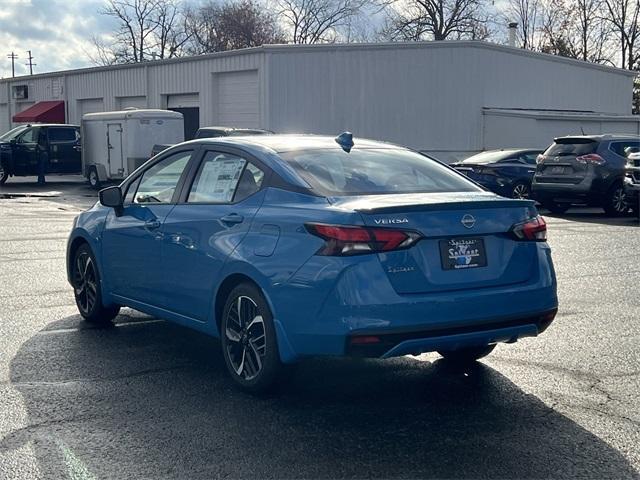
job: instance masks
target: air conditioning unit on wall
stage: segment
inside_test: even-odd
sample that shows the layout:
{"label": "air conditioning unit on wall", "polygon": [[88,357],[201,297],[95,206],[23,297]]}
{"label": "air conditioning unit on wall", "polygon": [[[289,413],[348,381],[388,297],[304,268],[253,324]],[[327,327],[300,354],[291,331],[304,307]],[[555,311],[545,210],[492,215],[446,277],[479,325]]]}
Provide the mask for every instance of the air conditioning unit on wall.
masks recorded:
{"label": "air conditioning unit on wall", "polygon": [[28,85],[17,85],[12,87],[13,93],[13,98],[17,100],[28,99]]}

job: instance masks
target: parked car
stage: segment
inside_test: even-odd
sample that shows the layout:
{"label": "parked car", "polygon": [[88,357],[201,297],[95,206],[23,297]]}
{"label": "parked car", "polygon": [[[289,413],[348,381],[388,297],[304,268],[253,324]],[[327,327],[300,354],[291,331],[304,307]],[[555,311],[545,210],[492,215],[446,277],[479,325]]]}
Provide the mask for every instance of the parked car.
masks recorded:
{"label": "parked car", "polygon": [[184,141],[184,122],[182,114],[174,111],[155,109],[140,109],[132,108],[127,110],[85,114],[82,119],[83,144],[83,173],[92,187],[97,188],[105,181],[122,180],[142,164],[148,160],[148,153],[154,144],[161,142],[171,142],[176,143]]}
{"label": "parked car", "polygon": [[[230,136],[264,135],[269,135],[275,133],[269,130],[226,127],[212,126],[210,127],[205,127],[199,128],[196,132],[194,139],[207,138],[212,138]],[[152,147],[151,156],[152,157],[169,148],[175,144],[157,144]]]}
{"label": "parked car", "polygon": [[585,135],[556,138],[553,143],[537,160],[537,166],[532,185],[532,196],[553,213],[563,213],[571,206],[577,204],[602,207],[608,215],[615,216],[623,215],[629,210],[624,187],[625,169],[627,162],[626,151],[631,151],[640,145],[640,137],[633,135]]}
{"label": "parked car", "polygon": [[407,149],[379,142],[352,139],[345,133],[339,137],[271,135],[194,140],[172,147],[141,167],[120,185],[101,190],[99,203],[76,218],[68,243],[67,270],[79,311],[88,322],[110,322],[124,305],[220,337],[224,360],[231,377],[242,388],[255,392],[269,388],[284,374],[287,365],[309,356],[357,356],[385,358],[436,350],[451,362],[471,362],[490,353],[498,343],[541,334],[553,320],[557,309],[556,282],[543,218],[538,215],[533,201],[507,199],[485,191],[452,168]]}
{"label": "parked car", "polygon": [[537,156],[541,153],[541,150],[523,149],[505,149],[481,152],[468,158],[461,162],[452,164],[454,168],[490,190],[505,197],[526,199],[530,197],[531,182],[535,169]]}
{"label": "parked car", "polygon": [[55,124],[34,124],[16,127],[0,137],[0,184],[5,183],[10,176],[35,176],[39,174],[39,162],[40,156],[44,156],[44,174],[72,174],[81,173],[81,158],[80,129],[77,125]]}

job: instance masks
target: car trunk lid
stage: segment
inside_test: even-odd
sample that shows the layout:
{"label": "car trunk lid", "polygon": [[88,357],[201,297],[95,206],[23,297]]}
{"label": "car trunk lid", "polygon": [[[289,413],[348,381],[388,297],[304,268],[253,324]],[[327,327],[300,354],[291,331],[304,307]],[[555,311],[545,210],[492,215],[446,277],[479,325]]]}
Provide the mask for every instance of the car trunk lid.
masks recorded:
{"label": "car trunk lid", "polygon": [[537,250],[534,242],[517,241],[510,233],[512,226],[537,215],[533,202],[502,198],[490,193],[480,192],[459,194],[452,193],[432,194],[373,195],[357,197],[343,197],[330,199],[334,207],[358,211],[366,226],[380,228],[392,228],[418,232],[423,238],[411,248],[376,254],[397,294],[430,293],[500,286],[526,282],[535,274],[537,262]]}
{"label": "car trunk lid", "polygon": [[596,140],[587,138],[558,138],[539,158],[535,176],[538,183],[571,183],[576,184],[583,180],[589,171],[590,165],[586,162],[581,162],[577,160],[579,157],[590,154],[595,153],[598,144]]}

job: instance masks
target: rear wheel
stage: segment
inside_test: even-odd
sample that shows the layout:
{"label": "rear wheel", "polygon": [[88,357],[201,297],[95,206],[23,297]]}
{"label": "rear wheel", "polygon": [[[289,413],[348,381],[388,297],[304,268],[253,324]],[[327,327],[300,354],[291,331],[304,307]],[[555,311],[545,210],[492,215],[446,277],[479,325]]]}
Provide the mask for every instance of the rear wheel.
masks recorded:
{"label": "rear wheel", "polygon": [[524,182],[518,182],[513,185],[512,191],[511,193],[511,197],[517,199],[529,199],[530,195],[530,185]]}
{"label": "rear wheel", "polygon": [[629,207],[626,196],[626,193],[622,184],[616,184],[608,191],[605,197],[604,210],[607,215],[616,217],[625,215],[628,211]]}
{"label": "rear wheel", "polygon": [[99,188],[101,183],[98,175],[97,170],[95,167],[91,167],[89,171],[88,180],[89,183],[92,188],[97,189]]}
{"label": "rear wheel", "polygon": [[455,350],[446,350],[438,351],[439,354],[452,363],[471,363],[490,354],[495,349],[496,345],[488,345],[475,347],[471,347]]}
{"label": "rear wheel", "polygon": [[570,207],[570,204],[562,203],[558,203],[551,201],[544,201],[543,203],[542,201],[542,206],[551,212],[555,214],[562,214],[566,212]]}
{"label": "rear wheel", "polygon": [[78,309],[82,317],[89,322],[96,323],[109,323],[116,317],[120,310],[120,306],[111,306],[105,307],[102,303],[100,284],[100,279],[95,258],[90,248],[87,244],[82,244],[75,253],[72,269],[72,279],[74,290],[74,295]]}
{"label": "rear wheel", "polygon": [[261,393],[272,389],[281,378],[284,368],[280,360],[272,314],[261,292],[255,285],[248,283],[243,283],[234,288],[228,296],[223,312],[221,327],[221,341],[225,363],[232,378],[237,385],[244,390],[251,393]]}

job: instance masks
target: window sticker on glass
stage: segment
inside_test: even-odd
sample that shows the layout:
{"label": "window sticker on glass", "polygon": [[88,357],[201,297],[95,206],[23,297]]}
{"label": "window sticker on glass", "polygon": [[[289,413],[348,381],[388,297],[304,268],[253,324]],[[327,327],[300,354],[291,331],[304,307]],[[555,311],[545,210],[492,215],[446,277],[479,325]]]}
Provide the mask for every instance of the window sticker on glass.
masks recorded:
{"label": "window sticker on glass", "polygon": [[188,198],[188,202],[225,203],[231,202],[239,179],[246,163],[244,159],[236,156],[209,152],[202,165],[198,173]]}

